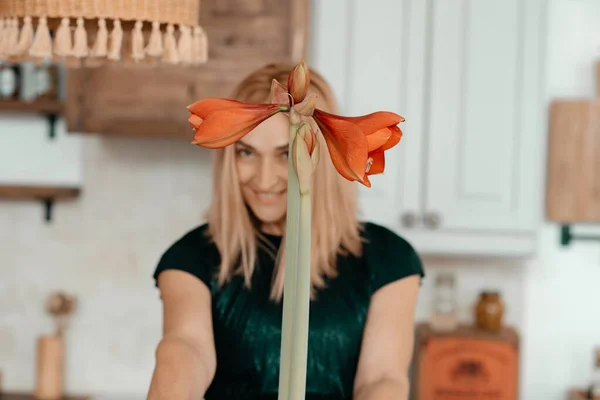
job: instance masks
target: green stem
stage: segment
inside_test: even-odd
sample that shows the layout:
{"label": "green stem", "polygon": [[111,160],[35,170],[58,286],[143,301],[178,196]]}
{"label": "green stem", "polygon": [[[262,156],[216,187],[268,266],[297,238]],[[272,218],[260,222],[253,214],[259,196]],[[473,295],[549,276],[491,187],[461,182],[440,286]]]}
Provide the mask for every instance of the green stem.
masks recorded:
{"label": "green stem", "polygon": [[300,228],[298,246],[298,259],[296,289],[296,308],[294,318],[294,330],[292,354],[292,373],[290,377],[290,400],[305,400],[309,326],[310,296],[311,261],[311,202],[310,193],[305,193],[300,196],[300,214],[299,221]]}
{"label": "green stem", "polygon": [[300,204],[300,194],[298,178],[292,160],[292,146],[298,130],[299,124],[290,124],[287,193],[287,209],[285,243],[285,269],[282,326],[280,368],[278,400],[290,400],[290,378],[292,369],[294,325],[296,305],[296,284],[298,260],[298,251],[300,226],[299,222]]}

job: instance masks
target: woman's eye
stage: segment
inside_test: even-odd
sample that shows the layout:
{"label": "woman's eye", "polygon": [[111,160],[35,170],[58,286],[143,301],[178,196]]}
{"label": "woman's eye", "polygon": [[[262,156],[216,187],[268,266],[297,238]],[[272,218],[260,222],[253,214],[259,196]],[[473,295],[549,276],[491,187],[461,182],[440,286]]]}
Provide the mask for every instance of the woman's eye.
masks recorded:
{"label": "woman's eye", "polygon": [[252,154],[250,150],[246,149],[238,149],[237,153],[238,153],[239,156],[244,157],[248,157]]}
{"label": "woman's eye", "polygon": [[282,157],[287,160],[288,159],[288,155],[289,153],[290,152],[286,151],[282,153]]}

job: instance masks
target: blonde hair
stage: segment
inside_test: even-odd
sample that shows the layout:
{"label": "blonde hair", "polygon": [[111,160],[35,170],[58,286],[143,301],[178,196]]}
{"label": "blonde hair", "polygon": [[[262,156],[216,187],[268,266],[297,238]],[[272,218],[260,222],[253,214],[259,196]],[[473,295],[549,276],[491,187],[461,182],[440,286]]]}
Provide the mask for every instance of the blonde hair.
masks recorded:
{"label": "blonde hair", "polygon": [[[246,287],[250,285],[259,246],[269,252],[276,261],[270,296],[272,300],[281,301],[283,291],[285,234],[277,254],[259,230],[259,222],[244,202],[238,181],[234,146],[215,150],[212,201],[207,213],[208,233],[222,257],[217,279],[220,287],[236,275],[243,275]],[[359,257],[362,252],[361,225],[358,220],[357,203],[357,190],[355,183],[348,181],[339,175],[332,164],[324,139],[319,133],[320,147],[320,160],[312,183],[312,222],[311,287],[314,298],[315,289],[325,287],[325,279],[337,276],[336,256],[351,254]],[[253,72],[240,82],[231,97],[240,101],[255,103],[265,103],[268,99],[273,78],[287,87],[287,77],[293,66],[282,64],[270,64]],[[311,82],[309,90],[318,96],[318,107],[328,112],[337,113],[338,109],[334,96],[327,82],[315,71],[311,70]]]}

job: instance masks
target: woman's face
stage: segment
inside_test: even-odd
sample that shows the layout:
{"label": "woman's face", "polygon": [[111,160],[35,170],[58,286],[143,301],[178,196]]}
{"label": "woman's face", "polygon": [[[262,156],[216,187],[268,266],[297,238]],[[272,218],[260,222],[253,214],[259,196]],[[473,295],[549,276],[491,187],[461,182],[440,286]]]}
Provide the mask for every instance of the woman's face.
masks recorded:
{"label": "woman's face", "polygon": [[289,119],[284,114],[277,114],[261,124],[235,144],[237,170],[240,181],[240,185],[244,199],[257,218],[265,225],[278,225],[286,217],[287,199],[286,193],[287,187],[289,128]]}

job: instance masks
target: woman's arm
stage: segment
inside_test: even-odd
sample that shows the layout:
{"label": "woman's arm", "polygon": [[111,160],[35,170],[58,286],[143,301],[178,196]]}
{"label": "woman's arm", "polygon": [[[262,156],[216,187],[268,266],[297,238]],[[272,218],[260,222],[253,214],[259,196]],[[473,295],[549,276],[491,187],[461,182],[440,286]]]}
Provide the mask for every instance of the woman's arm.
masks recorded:
{"label": "woman's arm", "polygon": [[148,400],[193,400],[202,399],[214,376],[216,368],[216,359],[212,323],[210,291],[204,283],[195,277],[185,272],[177,270],[167,270],[160,274],[158,282],[163,303],[163,336],[156,350],[156,364],[148,395]]}
{"label": "woman's arm", "polygon": [[413,351],[414,335],[414,316],[419,287],[420,276],[414,275],[388,284],[384,286],[374,293],[369,308],[355,382],[353,399],[358,400],[408,400],[409,388],[409,382],[408,373]]}

